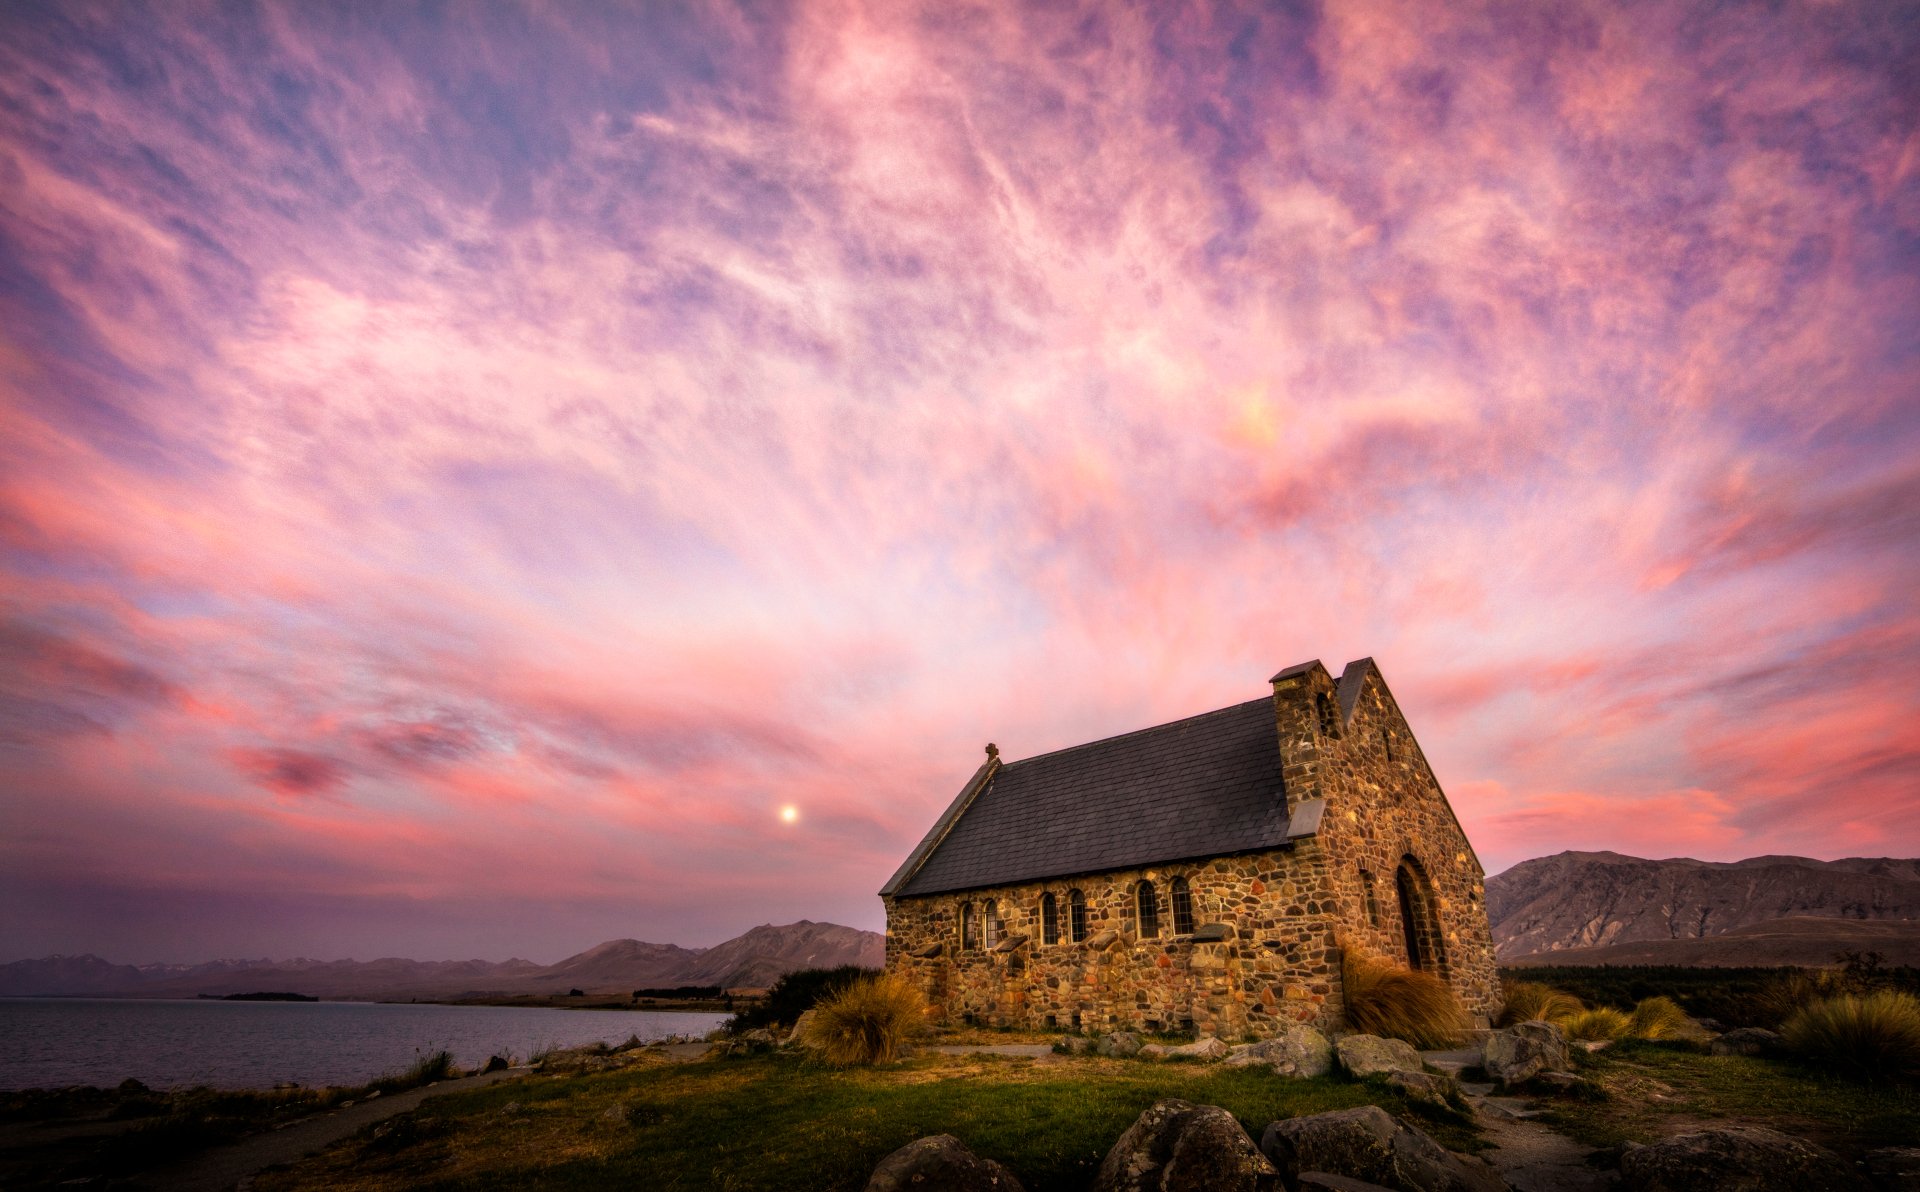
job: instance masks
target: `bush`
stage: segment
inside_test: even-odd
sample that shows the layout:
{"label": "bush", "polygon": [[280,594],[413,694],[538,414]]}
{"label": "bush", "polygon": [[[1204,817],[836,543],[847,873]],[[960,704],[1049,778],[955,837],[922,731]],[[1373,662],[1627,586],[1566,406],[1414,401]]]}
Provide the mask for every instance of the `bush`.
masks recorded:
{"label": "bush", "polygon": [[765,1001],[736,1013],[727,1025],[728,1032],[737,1035],[756,1029],[791,1025],[807,1010],[826,998],[862,979],[879,975],[881,970],[845,965],[828,969],[802,969],[783,975],[770,987]]}
{"label": "bush", "polygon": [[1505,1027],[1528,1021],[1545,1021],[1563,1023],[1585,1009],[1583,1003],[1576,997],[1536,982],[1514,981],[1503,983],[1504,1005],[1495,1025]]}
{"label": "bush", "polygon": [[897,1058],[904,1043],[925,1027],[927,1002],[920,988],[903,978],[884,972],[861,978],[816,1005],[803,1041],[817,1050],[824,1060],[839,1067],[890,1062]]}
{"label": "bush", "polygon": [[1754,1000],[1756,1013],[1767,1025],[1777,1027],[1811,1004],[1835,998],[1858,991],[1847,989],[1839,972],[1827,969],[1792,969],[1767,980]]}
{"label": "bush", "polygon": [[1633,1020],[1624,1012],[1608,1007],[1600,1007],[1580,1011],[1560,1024],[1570,1039],[1594,1041],[1601,1040],[1620,1040],[1629,1036]]}
{"label": "bush", "polygon": [[1642,999],[1635,1007],[1630,1017],[1629,1032],[1631,1038],[1651,1040],[1700,1039],[1705,1034],[1676,1003],[1663,995]]}
{"label": "bush", "polygon": [[1920,1000],[1906,993],[1884,990],[1860,996],[1846,995],[1816,1001],[1799,1009],[1782,1027],[1782,1038],[1787,1048],[1808,1063],[1830,1068],[1861,1079],[1920,1076]]}
{"label": "bush", "polygon": [[1348,1023],[1355,1031],[1404,1040],[1421,1049],[1456,1046],[1467,1027],[1466,1015],[1446,984],[1432,973],[1402,968],[1392,962],[1354,948],[1346,948],[1343,960],[1343,992]]}
{"label": "bush", "polygon": [[459,1075],[451,1051],[440,1049],[418,1055],[411,1066],[396,1076],[387,1076],[373,1082],[369,1087],[382,1092],[397,1092],[452,1078]]}

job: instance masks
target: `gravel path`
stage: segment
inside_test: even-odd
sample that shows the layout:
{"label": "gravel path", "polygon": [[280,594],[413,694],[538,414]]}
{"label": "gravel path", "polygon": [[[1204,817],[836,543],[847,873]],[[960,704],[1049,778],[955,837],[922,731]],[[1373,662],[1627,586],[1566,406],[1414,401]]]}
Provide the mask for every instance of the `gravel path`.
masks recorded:
{"label": "gravel path", "polygon": [[[1533,1119],[1523,1099],[1494,1096],[1494,1085],[1461,1082],[1461,1089],[1479,1126],[1494,1149],[1482,1155],[1517,1192],[1601,1192],[1617,1185],[1618,1173],[1594,1168],[1585,1162],[1593,1150]],[[1462,1069],[1479,1065],[1481,1057],[1477,1050],[1422,1052],[1422,1057],[1431,1068],[1457,1076]]]}

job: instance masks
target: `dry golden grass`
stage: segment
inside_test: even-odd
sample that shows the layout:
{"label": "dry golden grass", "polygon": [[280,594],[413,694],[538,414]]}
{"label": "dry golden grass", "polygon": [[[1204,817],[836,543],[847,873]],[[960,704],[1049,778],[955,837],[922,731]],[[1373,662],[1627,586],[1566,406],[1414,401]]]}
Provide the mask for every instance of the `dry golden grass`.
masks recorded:
{"label": "dry golden grass", "polygon": [[1630,1036],[1633,1020],[1624,1012],[1608,1007],[1598,1007],[1581,1011],[1560,1024],[1570,1039],[1593,1041],[1602,1040],[1620,1040]]}
{"label": "dry golden grass", "polygon": [[857,980],[816,1005],[814,1016],[808,1021],[805,1041],[825,1062],[842,1067],[892,1062],[899,1057],[906,1042],[926,1029],[927,1003],[924,995],[915,984],[888,972]]}
{"label": "dry golden grass", "polygon": [[1685,1012],[1678,1004],[1663,995],[1641,999],[1630,1016],[1629,1037],[1650,1040],[1702,1039],[1706,1034]]}
{"label": "dry golden grass", "polygon": [[1883,990],[1865,995],[1828,998],[1804,1006],[1783,1024],[1781,1034],[1787,1047],[1806,1062],[1866,1080],[1920,1076],[1920,1000],[1901,992]]}
{"label": "dry golden grass", "polygon": [[1404,968],[1382,958],[1352,947],[1343,950],[1343,994],[1347,1021],[1355,1031],[1404,1040],[1423,1050],[1457,1045],[1468,1024],[1466,1014],[1445,983],[1434,974]]}
{"label": "dry golden grass", "polygon": [[1576,997],[1537,982],[1507,982],[1504,986],[1504,1004],[1496,1024],[1504,1028],[1525,1021],[1548,1021],[1562,1024],[1585,1010],[1584,1004]]}

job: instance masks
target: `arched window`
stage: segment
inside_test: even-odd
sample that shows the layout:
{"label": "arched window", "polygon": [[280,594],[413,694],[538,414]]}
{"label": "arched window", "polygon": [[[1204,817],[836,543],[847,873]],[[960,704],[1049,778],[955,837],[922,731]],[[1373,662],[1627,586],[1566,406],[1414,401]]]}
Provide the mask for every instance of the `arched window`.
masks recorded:
{"label": "arched window", "polygon": [[1193,934],[1194,922],[1191,894],[1187,880],[1182,876],[1172,879],[1170,891],[1170,899],[1173,921],[1173,932],[1177,935]]}
{"label": "arched window", "polygon": [[999,943],[1001,934],[1001,926],[998,913],[997,903],[993,900],[988,900],[985,904],[983,915],[984,939],[984,945],[989,948]]}
{"label": "arched window", "polygon": [[1359,876],[1364,895],[1365,906],[1368,919],[1371,926],[1378,928],[1381,924],[1380,912],[1375,887],[1374,876],[1367,869],[1360,869]]}
{"label": "arched window", "polygon": [[1335,714],[1332,702],[1326,694],[1322,693],[1316,697],[1316,709],[1320,734],[1331,739],[1338,738],[1338,720]]}
{"label": "arched window", "polygon": [[963,949],[973,948],[976,941],[976,930],[973,903],[964,901],[960,906],[959,913],[960,944]]}
{"label": "arched window", "polygon": [[1068,895],[1069,911],[1069,930],[1071,940],[1076,943],[1084,942],[1087,937],[1087,910],[1084,895],[1078,888],[1070,890]]}
{"label": "arched window", "polygon": [[1142,938],[1156,938],[1159,933],[1159,910],[1156,893],[1151,881],[1142,880],[1136,884],[1135,893],[1138,935]]}
{"label": "arched window", "polygon": [[1059,943],[1059,929],[1057,900],[1054,893],[1048,892],[1041,897],[1041,926],[1042,942],[1045,946]]}
{"label": "arched window", "polygon": [[1409,854],[1402,859],[1395,876],[1399,908],[1409,967],[1446,974],[1447,961],[1430,883],[1416,858]]}

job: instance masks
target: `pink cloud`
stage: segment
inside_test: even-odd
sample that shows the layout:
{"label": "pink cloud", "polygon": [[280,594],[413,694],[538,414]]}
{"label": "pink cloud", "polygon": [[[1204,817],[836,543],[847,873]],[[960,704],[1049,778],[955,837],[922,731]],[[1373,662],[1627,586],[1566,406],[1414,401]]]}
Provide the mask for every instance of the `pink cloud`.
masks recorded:
{"label": "pink cloud", "polygon": [[[496,900],[510,893],[574,930],[705,942],[787,914],[879,925],[873,893],[994,739],[1014,757],[1252,697],[1287,662],[1378,657],[1490,865],[1565,846],[1704,853],[1914,851],[1912,451],[1919,177],[1900,78],[1912,34],[1868,12],[1812,7],[1625,16],[1605,6],[1341,5],[1315,17],[1217,7],[1166,13],[811,3],[772,17],[537,9],[505,21],[400,9],[357,25],[299,6],[199,21],[11,16],[0,58],[0,252],[18,285],[0,293],[0,777],[15,791],[0,852],[28,891],[94,889],[74,905],[216,905],[195,948],[258,935],[242,895],[265,882],[326,907],[382,909],[278,914],[377,941],[514,923],[495,951],[554,956],[550,932]],[[0,949],[75,951],[86,942],[19,937]]]}

